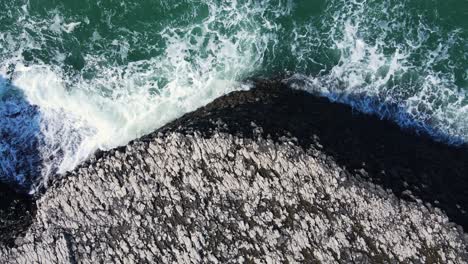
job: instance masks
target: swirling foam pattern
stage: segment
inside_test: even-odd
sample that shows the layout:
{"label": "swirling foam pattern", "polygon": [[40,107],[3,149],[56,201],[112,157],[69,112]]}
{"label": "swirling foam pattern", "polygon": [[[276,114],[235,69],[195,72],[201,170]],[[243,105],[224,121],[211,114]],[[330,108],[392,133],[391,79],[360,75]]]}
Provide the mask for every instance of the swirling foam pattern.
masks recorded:
{"label": "swirling foam pattern", "polygon": [[151,0],[133,1],[121,0],[45,1],[12,0],[0,2],[0,131],[0,178],[14,180],[34,190],[45,183],[51,175],[72,169],[98,149],[109,149],[126,143],[165,124],[169,121],[230,91],[250,88],[244,80],[250,77],[289,76],[284,80],[295,87],[350,104],[363,111],[375,113],[420,131],[428,132],[439,139],[455,143],[466,142],[468,138],[467,61],[467,22],[468,4],[454,0],[405,0],[399,1],[353,0],[308,1],[304,0],[227,1],[205,0]]}

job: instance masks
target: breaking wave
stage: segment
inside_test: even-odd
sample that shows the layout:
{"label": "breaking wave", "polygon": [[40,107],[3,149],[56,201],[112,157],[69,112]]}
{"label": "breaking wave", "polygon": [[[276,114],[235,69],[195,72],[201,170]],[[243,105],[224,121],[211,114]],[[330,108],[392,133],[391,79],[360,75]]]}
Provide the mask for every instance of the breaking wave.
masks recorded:
{"label": "breaking wave", "polygon": [[0,178],[12,180],[31,188],[32,192],[47,182],[49,177],[72,169],[98,149],[111,149],[150,132],[182,114],[193,110],[230,91],[250,88],[243,80],[256,76],[268,77],[286,73],[285,82],[298,89],[302,89],[350,104],[362,111],[374,113],[394,120],[403,126],[430,133],[439,139],[454,143],[466,142],[468,138],[468,124],[466,36],[462,7],[459,13],[445,6],[447,1],[432,1],[431,6],[422,1],[352,1],[338,0],[324,1],[254,0],[220,1],[211,0],[159,1],[84,1],[78,5],[70,0],[57,4],[52,1],[38,1],[12,0],[0,2],[0,47]]}

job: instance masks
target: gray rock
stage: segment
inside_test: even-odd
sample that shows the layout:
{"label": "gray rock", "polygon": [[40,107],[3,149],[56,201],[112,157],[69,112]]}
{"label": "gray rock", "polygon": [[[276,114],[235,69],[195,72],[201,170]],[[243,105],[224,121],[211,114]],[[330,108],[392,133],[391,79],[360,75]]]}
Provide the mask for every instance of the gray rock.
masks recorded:
{"label": "gray rock", "polygon": [[[260,96],[246,92],[222,98],[230,110],[225,113],[219,101],[197,111],[195,115],[185,116],[152,134],[132,142],[125,147],[98,154],[87,162],[54,182],[37,201],[36,214],[24,236],[18,237],[13,245],[0,245],[0,263],[202,263],[231,263],[235,262],[264,263],[302,262],[313,263],[464,263],[468,261],[466,236],[460,227],[452,223],[445,213],[429,204],[414,202],[397,197],[392,192],[360,176],[376,177],[370,170],[347,168],[340,157],[325,151],[332,146],[323,132],[319,137],[306,133],[312,143],[308,146],[294,127],[284,130],[286,122],[279,126],[269,123],[272,117],[266,118],[264,122],[252,122],[242,110],[242,104],[251,103],[277,107],[272,98],[282,98],[274,93],[272,97]],[[205,118],[218,108],[220,118]],[[289,109],[283,118],[293,118]],[[370,166],[372,159],[366,159],[365,166]]]}
{"label": "gray rock", "polygon": [[295,145],[262,139],[247,142],[241,138],[223,133],[216,133],[208,139],[197,134],[185,135],[173,132],[158,136],[150,141],[135,141],[122,153],[112,155],[106,154],[92,166],[82,166],[54,185],[37,201],[38,207],[35,220],[26,234],[14,248],[1,247],[0,255],[1,263],[58,263],[75,262],[84,263],[105,262],[127,263],[180,262],[323,262],[395,263],[399,262],[432,263],[461,263],[466,261],[466,246],[462,231],[449,227],[447,217],[439,211],[429,211],[424,206],[403,201],[381,190],[368,188],[365,183],[341,177],[342,169],[334,163],[314,158]]}

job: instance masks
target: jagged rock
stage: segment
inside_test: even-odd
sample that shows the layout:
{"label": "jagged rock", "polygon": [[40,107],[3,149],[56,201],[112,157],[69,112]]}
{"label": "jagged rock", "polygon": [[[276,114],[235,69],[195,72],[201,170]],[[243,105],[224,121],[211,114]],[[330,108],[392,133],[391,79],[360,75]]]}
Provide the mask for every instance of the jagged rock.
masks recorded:
{"label": "jagged rock", "polygon": [[[13,246],[0,246],[0,262],[5,263],[105,263],[232,262],[383,263],[411,262],[416,263],[463,263],[467,261],[467,243],[463,230],[450,222],[445,213],[432,205],[423,192],[417,193],[428,205],[405,200],[382,188],[380,183],[371,183],[367,178],[376,178],[376,165],[362,153],[367,149],[357,150],[353,162],[360,164],[360,168],[349,168],[338,148],[333,148],[331,152],[324,151],[332,145],[325,134],[301,129],[315,124],[298,124],[298,116],[307,117],[306,107],[312,97],[303,99],[302,105],[294,101],[304,94],[271,86],[269,90],[261,87],[253,91],[235,93],[217,100],[208,106],[181,118],[152,134],[130,143],[125,147],[102,153],[55,182],[38,200],[35,218],[25,235],[17,238]],[[438,148],[446,153],[459,154],[458,150],[445,150],[445,146],[424,141],[427,151]],[[322,117],[308,117],[318,126],[328,122]],[[383,162],[377,170],[387,169],[385,159],[377,156],[376,161]],[[451,162],[463,162],[463,156]],[[452,199],[462,199],[455,192]],[[372,138],[367,137],[367,143],[372,145]],[[342,115],[343,122],[347,122],[347,115]],[[464,173],[462,164],[457,171]],[[390,136],[394,132],[386,126]],[[404,134],[401,138],[413,136]]]}

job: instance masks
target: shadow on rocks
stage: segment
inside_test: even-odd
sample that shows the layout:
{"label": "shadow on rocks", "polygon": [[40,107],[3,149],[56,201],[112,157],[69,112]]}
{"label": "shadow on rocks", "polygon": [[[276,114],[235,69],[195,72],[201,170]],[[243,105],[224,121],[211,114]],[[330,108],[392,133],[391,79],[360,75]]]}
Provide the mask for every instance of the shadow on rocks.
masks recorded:
{"label": "shadow on rocks", "polygon": [[[177,131],[184,133],[200,132],[206,137],[216,130],[249,138],[256,137],[251,122],[262,128],[263,136],[280,142],[283,137],[295,138],[300,146],[326,157],[331,157],[350,174],[373,182],[393,191],[400,198],[430,204],[441,209],[448,215],[450,220],[462,226],[466,232],[468,228],[468,149],[466,145],[456,147],[437,142],[425,135],[417,135],[410,131],[403,130],[391,121],[381,120],[375,116],[362,114],[345,105],[331,102],[325,98],[320,98],[303,91],[289,89],[279,82],[271,81],[257,82],[255,90],[235,92],[217,99],[208,105],[184,116],[165,126],[157,132]],[[220,121],[226,124],[219,127]]]}
{"label": "shadow on rocks", "polygon": [[37,147],[40,133],[38,109],[27,102],[20,90],[13,86],[8,79],[0,76],[0,242],[10,246],[14,244],[16,238],[24,233],[32,222],[35,209],[35,205],[34,198],[28,194],[30,185],[34,178],[40,175],[40,167],[41,161]]}

